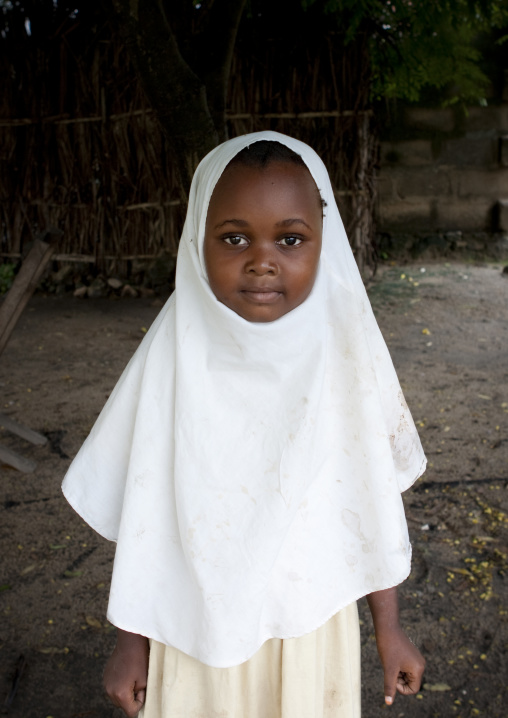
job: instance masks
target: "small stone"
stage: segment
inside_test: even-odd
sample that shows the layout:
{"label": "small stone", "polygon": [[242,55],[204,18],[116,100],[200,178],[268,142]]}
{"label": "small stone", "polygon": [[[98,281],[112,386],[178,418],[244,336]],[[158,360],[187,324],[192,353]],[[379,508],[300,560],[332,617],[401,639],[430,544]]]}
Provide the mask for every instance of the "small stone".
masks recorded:
{"label": "small stone", "polygon": [[120,289],[123,285],[123,282],[117,278],[111,277],[112,278],[108,278],[107,283],[112,289],[116,290]]}
{"label": "small stone", "polygon": [[143,287],[139,287],[138,292],[139,292],[139,296],[144,297],[151,297],[155,295],[155,293],[153,289],[146,287],[141,286]]}
{"label": "small stone", "polygon": [[124,285],[121,292],[121,296],[124,297],[132,297],[134,298],[138,296],[137,290],[128,284],[127,284],[125,285]]}
{"label": "small stone", "polygon": [[107,292],[107,285],[105,281],[100,277],[96,277],[91,283],[87,290],[88,297],[93,298],[102,297],[106,296]]}
{"label": "small stone", "polygon": [[76,289],[73,293],[73,297],[83,298],[87,296],[88,287],[86,286],[81,286]]}
{"label": "small stone", "polygon": [[52,281],[56,284],[60,284],[64,283],[64,285],[74,272],[74,268],[70,265],[66,265],[62,267],[57,271],[52,274]]}

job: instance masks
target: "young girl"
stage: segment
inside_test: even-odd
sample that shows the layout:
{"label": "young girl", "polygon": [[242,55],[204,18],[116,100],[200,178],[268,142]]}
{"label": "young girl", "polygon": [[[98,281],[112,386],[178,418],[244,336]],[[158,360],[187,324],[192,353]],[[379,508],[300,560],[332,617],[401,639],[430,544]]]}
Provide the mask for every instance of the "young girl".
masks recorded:
{"label": "young girl", "polygon": [[409,575],[411,551],[400,493],[420,476],[426,464],[422,449],[344,232],[325,166],[309,146],[273,131],[237,137],[214,149],[200,164],[194,178],[177,262],[176,289],[127,367],[65,479],[63,490],[72,507],[103,536],[117,543],[107,618],[118,628],[117,645],[105,669],[105,687],[113,702],[132,717],[142,708],[143,718],[356,718],[360,717],[359,634],[355,600],[367,595],[384,672],[385,703],[392,704],[396,691],[407,695],[418,691],[425,661],[399,626],[396,586]]}

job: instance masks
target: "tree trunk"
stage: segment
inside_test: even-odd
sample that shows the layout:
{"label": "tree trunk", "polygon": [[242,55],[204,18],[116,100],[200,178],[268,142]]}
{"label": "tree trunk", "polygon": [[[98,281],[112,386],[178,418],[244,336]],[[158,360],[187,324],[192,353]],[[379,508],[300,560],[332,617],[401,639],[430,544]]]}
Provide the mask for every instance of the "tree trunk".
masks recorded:
{"label": "tree trunk", "polygon": [[[170,153],[175,157],[183,190],[187,195],[194,170],[201,158],[226,137],[225,104],[232,58],[238,27],[246,0],[217,0],[199,11],[187,0],[113,0],[113,4],[122,32],[133,58],[148,98],[158,117],[167,139]],[[193,21],[201,19],[200,27],[196,32]]]}
{"label": "tree trunk", "polygon": [[367,112],[358,119],[357,146],[358,162],[352,198],[352,228],[350,232],[350,241],[357,263],[362,274],[375,270],[376,262],[372,243],[373,233],[373,216],[375,196],[372,184],[373,174],[372,158],[375,154],[374,148],[375,138],[370,127],[370,116]]}
{"label": "tree trunk", "polygon": [[205,86],[181,55],[176,38],[168,21],[160,0],[113,0],[113,5],[121,26],[121,31],[129,48],[148,98],[156,112],[168,142],[168,149],[175,158],[183,190],[187,195],[195,168],[202,157],[218,143],[219,137],[208,106]]}

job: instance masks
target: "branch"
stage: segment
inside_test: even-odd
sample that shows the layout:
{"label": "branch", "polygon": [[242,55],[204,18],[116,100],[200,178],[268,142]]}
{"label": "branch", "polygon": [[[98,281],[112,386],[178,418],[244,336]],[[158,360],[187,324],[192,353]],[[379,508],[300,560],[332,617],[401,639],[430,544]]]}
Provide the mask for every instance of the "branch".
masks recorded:
{"label": "branch", "polygon": [[171,25],[178,28],[178,41],[189,65],[204,82],[206,89],[209,108],[216,128],[221,139],[225,139],[225,112],[226,98],[232,60],[239,25],[247,0],[215,0],[199,10],[194,10],[195,18],[194,26],[196,31],[192,33],[192,24],[187,13],[182,13],[181,3],[190,5],[189,0],[170,0],[169,4],[173,4],[171,11]]}

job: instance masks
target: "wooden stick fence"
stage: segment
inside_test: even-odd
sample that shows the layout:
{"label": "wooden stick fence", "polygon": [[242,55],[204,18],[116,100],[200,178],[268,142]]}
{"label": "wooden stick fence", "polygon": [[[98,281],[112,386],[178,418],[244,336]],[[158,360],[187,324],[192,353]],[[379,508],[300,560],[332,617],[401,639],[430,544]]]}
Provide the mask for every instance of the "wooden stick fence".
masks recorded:
{"label": "wooden stick fence", "polygon": [[[4,160],[0,176],[0,257],[13,260],[22,256],[26,247],[45,226],[59,227],[64,233],[55,260],[94,264],[100,272],[135,258],[153,258],[165,252],[175,255],[185,212],[176,172],[168,156],[160,128],[131,67],[125,50],[118,40],[101,42],[100,33],[93,48],[86,37],[81,44],[75,31],[72,52],[65,35],[52,44],[44,63],[38,62],[31,51],[17,55],[15,68],[4,58],[0,65],[4,78],[16,73],[17,81],[26,88],[23,98],[14,92],[14,83],[0,100],[0,157]],[[374,190],[372,179],[375,160],[375,144],[372,131],[373,116],[368,104],[368,78],[353,72],[339,74],[352,52],[363,53],[362,47],[345,50],[337,39],[329,36],[320,48],[311,48],[294,62],[280,63],[278,42],[267,43],[257,58],[243,40],[235,57],[230,82],[226,120],[229,136],[268,128],[298,137],[312,145],[327,164],[354,251],[361,264],[371,262],[372,213]]]}

